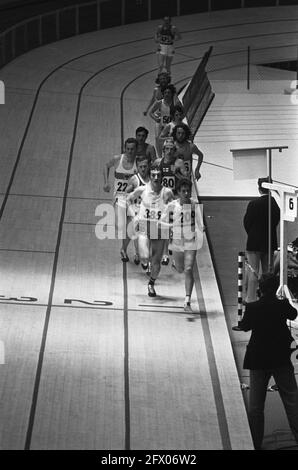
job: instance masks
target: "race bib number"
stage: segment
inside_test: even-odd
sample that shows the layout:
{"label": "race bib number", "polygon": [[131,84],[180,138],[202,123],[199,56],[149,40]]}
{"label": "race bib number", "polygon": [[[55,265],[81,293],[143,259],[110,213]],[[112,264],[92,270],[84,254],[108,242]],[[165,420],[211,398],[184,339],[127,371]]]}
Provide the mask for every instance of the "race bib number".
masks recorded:
{"label": "race bib number", "polygon": [[161,210],[160,210],[156,208],[145,209],[145,218],[148,220],[152,221],[156,220],[160,220],[161,216]]}
{"label": "race bib number", "polygon": [[196,215],[194,210],[184,210],[186,211],[181,211],[180,216],[180,218],[181,226],[186,225],[195,225],[195,217]]}
{"label": "race bib number", "polygon": [[163,176],[162,181],[162,185],[167,188],[174,189],[175,187],[175,177],[173,176]]}
{"label": "race bib number", "polygon": [[128,183],[127,181],[117,180],[116,183],[116,192],[119,193],[125,193],[126,189],[127,189]]}
{"label": "race bib number", "polygon": [[187,161],[184,161],[184,166],[188,174],[190,173],[191,169],[191,163],[188,159]]}

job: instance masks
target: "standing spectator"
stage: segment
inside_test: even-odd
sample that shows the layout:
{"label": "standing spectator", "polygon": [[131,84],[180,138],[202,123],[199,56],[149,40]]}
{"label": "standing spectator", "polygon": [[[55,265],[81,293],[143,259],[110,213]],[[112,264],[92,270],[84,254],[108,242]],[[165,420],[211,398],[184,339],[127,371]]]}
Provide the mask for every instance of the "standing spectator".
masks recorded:
{"label": "standing spectator", "polygon": [[[297,238],[287,245],[287,284],[289,289],[292,296],[292,300],[298,301],[298,238]],[[274,254],[274,273],[279,276],[280,272],[280,253],[279,248]]]}
{"label": "standing spectator", "polygon": [[172,25],[171,21],[171,17],[165,16],[162,24],[158,26],[155,36],[155,42],[159,44],[157,52],[158,56],[158,64],[160,72],[165,68],[168,73],[171,73],[171,66],[174,54],[174,40],[181,40],[181,34],[176,26]]}
{"label": "standing spectator", "polygon": [[288,420],[296,441],[298,444],[298,392],[293,365],[291,361],[291,346],[294,342],[287,325],[287,319],[294,320],[297,315],[296,309],[291,306],[287,300],[278,300],[275,294],[279,283],[277,277],[270,273],[262,275],[259,284],[261,299],[247,305],[243,319],[240,323],[241,329],[245,331],[253,330],[248,344],[243,365],[243,369],[250,369],[250,389],[248,413],[253,441],[256,449],[261,449],[264,432],[264,410],[267,388],[271,375],[274,378],[287,415]]}
{"label": "standing spectator", "polygon": [[[269,182],[269,178],[258,178],[258,186],[260,197],[249,202],[244,218],[244,227],[247,233],[246,255],[249,269],[247,282],[246,303],[257,301],[257,292],[258,280],[260,273],[260,263],[262,268],[262,273],[268,272],[268,241],[269,219],[268,214],[269,194],[269,190],[262,187],[262,182]],[[277,236],[276,229],[280,219],[280,210],[275,200],[271,196],[271,256],[277,248]]]}

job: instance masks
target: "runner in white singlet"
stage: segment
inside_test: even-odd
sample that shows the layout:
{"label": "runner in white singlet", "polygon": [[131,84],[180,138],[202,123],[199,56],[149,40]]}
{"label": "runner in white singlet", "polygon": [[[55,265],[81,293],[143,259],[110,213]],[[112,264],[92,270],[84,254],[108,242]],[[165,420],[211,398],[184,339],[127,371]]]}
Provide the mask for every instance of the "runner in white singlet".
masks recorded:
{"label": "runner in white singlet", "polygon": [[139,233],[138,237],[140,258],[143,264],[148,264],[150,256],[150,242],[152,250],[152,261],[151,276],[148,285],[148,294],[151,298],[156,296],[154,285],[160,271],[161,265],[161,261],[165,240],[168,239],[169,233],[168,228],[164,229],[160,227],[159,222],[161,216],[165,209],[165,207],[174,197],[172,191],[168,188],[163,187],[161,183],[161,174],[158,163],[154,162],[151,167],[150,174],[150,182],[143,186],[136,188],[128,197],[128,202],[132,202],[137,197],[141,196],[141,201],[138,218]]}
{"label": "runner in white singlet", "polygon": [[[137,188],[141,186],[145,186],[150,180],[150,166],[149,164],[150,158],[143,155],[141,155],[136,158],[137,173],[131,177],[128,182],[128,186],[126,191],[128,194],[132,192]],[[138,215],[141,202],[141,198],[140,196],[130,203],[128,206],[127,211],[127,215],[135,219]],[[134,243],[135,249],[134,262],[137,266],[140,262],[138,246],[138,240],[135,238]],[[142,267],[145,271],[148,267],[148,264],[142,264]]]}
{"label": "runner in white singlet", "polygon": [[114,191],[113,195],[115,211],[115,219],[118,237],[123,239],[120,253],[122,262],[130,261],[127,255],[127,249],[130,239],[127,233],[127,225],[130,220],[127,220],[126,201],[127,195],[126,191],[128,186],[128,181],[137,171],[135,159],[136,157],[137,142],[135,138],[130,138],[125,141],[125,151],[123,154],[115,156],[105,165],[103,173],[104,177],[104,191],[109,192],[111,188],[109,180],[110,169],[114,166]]}
{"label": "runner in white singlet", "polygon": [[171,120],[163,129],[160,134],[160,138],[162,141],[167,138],[172,137],[173,131],[175,127],[183,122],[184,115],[184,111],[182,107],[179,105],[175,105],[172,110],[173,112],[171,116]]}
{"label": "runner in white singlet", "polygon": [[172,85],[170,85],[165,88],[164,92],[164,96],[162,100],[155,102],[151,109],[149,113],[150,117],[155,121],[155,135],[156,143],[155,147],[160,158],[161,157],[162,151],[162,147],[163,141],[160,140],[160,135],[163,129],[171,120],[172,110],[175,105],[179,104],[182,108],[182,104],[178,101],[174,102],[174,97],[176,93],[176,88]]}
{"label": "runner in white singlet", "polygon": [[180,273],[185,273],[185,294],[184,311],[188,312],[192,312],[190,304],[194,281],[193,271],[197,250],[201,248],[203,243],[203,236],[204,226],[199,204],[190,198],[191,192],[191,180],[183,178],[177,182],[178,199],[168,203],[166,216],[162,217],[161,224],[165,220],[169,220],[173,228],[172,235],[172,239],[170,248],[173,253],[173,267]]}
{"label": "runner in white singlet", "polygon": [[155,81],[156,85],[154,88],[152,96],[143,114],[146,117],[149,110],[156,101],[160,101],[163,97],[163,93],[166,87],[171,84],[171,79],[170,75],[166,72],[160,72],[157,77]]}
{"label": "runner in white singlet", "polygon": [[171,68],[171,64],[173,59],[174,53],[174,40],[181,40],[181,35],[177,27],[171,24],[171,17],[167,16],[163,18],[163,23],[158,26],[155,36],[155,42],[159,44],[157,50],[159,70],[161,71],[165,68],[170,74]]}

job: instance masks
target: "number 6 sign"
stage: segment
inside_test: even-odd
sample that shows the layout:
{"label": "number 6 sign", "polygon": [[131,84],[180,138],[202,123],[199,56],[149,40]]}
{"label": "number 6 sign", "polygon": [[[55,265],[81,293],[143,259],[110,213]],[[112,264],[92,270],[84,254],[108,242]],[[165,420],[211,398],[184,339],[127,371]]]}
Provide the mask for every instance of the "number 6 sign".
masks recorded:
{"label": "number 6 sign", "polygon": [[283,216],[284,220],[289,221],[294,221],[297,216],[297,197],[295,194],[291,193],[285,193],[284,196],[285,197],[284,202],[284,212]]}

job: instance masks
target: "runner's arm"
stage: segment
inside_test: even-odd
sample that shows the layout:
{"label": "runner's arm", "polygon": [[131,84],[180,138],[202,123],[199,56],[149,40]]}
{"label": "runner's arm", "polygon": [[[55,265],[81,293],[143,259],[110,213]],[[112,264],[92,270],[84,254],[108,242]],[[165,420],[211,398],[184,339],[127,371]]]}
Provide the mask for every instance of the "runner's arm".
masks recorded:
{"label": "runner's arm", "polygon": [[126,193],[130,193],[134,191],[135,190],[137,186],[136,185],[136,175],[134,175],[129,179],[127,188],[126,189]]}
{"label": "runner's arm", "polygon": [[127,200],[128,204],[132,202],[133,201],[142,194],[145,188],[145,186],[138,186],[134,191],[129,193],[127,197]]}
{"label": "runner's arm", "polygon": [[174,38],[177,42],[177,40],[181,40],[182,38],[181,34],[179,30],[176,26],[173,26]]}
{"label": "runner's arm", "polygon": [[157,157],[156,153],[156,149],[155,148],[153,145],[149,144],[149,154],[151,161],[151,162],[155,161]]}
{"label": "runner's arm", "polygon": [[143,113],[146,116],[149,110],[152,106],[155,101],[158,101],[156,100],[157,92],[156,88],[154,88],[152,96],[149,103],[147,107]]}
{"label": "runner's arm", "polygon": [[160,111],[161,102],[160,101],[156,101],[153,105],[149,112],[149,116],[156,122],[159,123],[160,121],[160,117],[157,117],[155,113],[156,111]]}
{"label": "runner's arm", "polygon": [[117,159],[119,158],[118,156],[114,156],[105,164],[103,168],[104,186],[104,191],[109,192],[110,190],[109,176],[110,172],[110,168],[117,166],[116,165]]}
{"label": "runner's arm", "polygon": [[192,149],[192,154],[198,156],[198,160],[197,165],[194,172],[196,180],[198,180],[201,178],[200,169],[201,166],[203,161],[203,154],[198,148],[195,144],[193,144]]}

